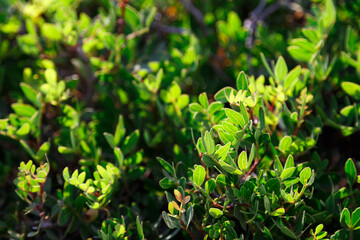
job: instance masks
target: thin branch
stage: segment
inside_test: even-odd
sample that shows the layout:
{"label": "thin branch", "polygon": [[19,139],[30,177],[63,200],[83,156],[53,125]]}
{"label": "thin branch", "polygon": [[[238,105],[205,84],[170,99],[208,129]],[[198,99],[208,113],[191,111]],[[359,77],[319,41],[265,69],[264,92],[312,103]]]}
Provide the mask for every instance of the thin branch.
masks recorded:
{"label": "thin branch", "polygon": [[243,175],[242,181],[245,181],[248,176],[255,171],[256,168],[261,161],[262,161],[266,154],[268,148],[268,144],[267,143],[265,151],[263,155],[259,160],[257,158],[256,160],[249,171],[247,173],[244,177]]}
{"label": "thin branch", "polygon": [[208,30],[206,25],[204,21],[204,16],[201,11],[194,6],[191,1],[192,0],[179,0],[184,6],[187,10],[188,11],[192,14],[196,21],[201,25],[201,29],[205,36],[206,36],[209,34],[209,30]]}
{"label": "thin branch", "polygon": [[159,22],[153,22],[151,25],[151,29],[153,29],[163,33],[172,34],[190,34],[190,31],[188,29],[171,26],[164,25]]}
{"label": "thin branch", "polygon": [[294,1],[292,0],[278,1],[273,3],[267,7],[265,9],[266,1],[267,0],[262,0],[256,8],[250,13],[250,17],[245,20],[244,23],[244,28],[248,30],[249,33],[245,43],[247,48],[252,48],[254,44],[255,35],[257,27],[258,22],[262,21],[263,20],[271,14],[278,10],[281,6],[285,6],[291,8],[291,4],[290,3]]}
{"label": "thin branch", "polygon": [[129,0],[118,0],[118,3],[121,9],[121,16],[118,20],[118,24],[119,24],[118,30],[119,34],[120,34],[124,32],[125,20],[125,13],[126,5],[131,1]]}
{"label": "thin branch", "polygon": [[182,228],[190,235],[193,240],[196,240],[197,239],[191,231],[187,228],[185,224],[181,218],[182,217],[179,217],[180,223]]}

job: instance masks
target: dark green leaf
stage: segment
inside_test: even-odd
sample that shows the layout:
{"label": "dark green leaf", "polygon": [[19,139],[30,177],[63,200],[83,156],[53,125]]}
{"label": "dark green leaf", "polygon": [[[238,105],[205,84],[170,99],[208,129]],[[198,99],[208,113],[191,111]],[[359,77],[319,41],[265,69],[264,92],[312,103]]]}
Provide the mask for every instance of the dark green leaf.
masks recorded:
{"label": "dark green leaf", "polygon": [[340,215],[340,222],[343,227],[351,228],[352,226],[350,212],[347,208],[344,208]]}
{"label": "dark green leaf", "polygon": [[194,210],[192,205],[190,205],[190,207],[186,210],[185,219],[186,228],[188,228],[189,225],[192,219],[194,214]]}
{"label": "dark green leaf", "polygon": [[297,239],[297,236],[287,227],[282,225],[278,222],[274,220],[273,221],[277,227],[281,230],[282,233],[289,237],[294,238],[292,239]]}
{"label": "dark green leaf", "polygon": [[167,171],[173,176],[175,175],[175,171],[171,164],[166,161],[163,159],[159,157],[157,157],[157,159],[159,162],[165,169]]}
{"label": "dark green leaf", "polygon": [[346,161],[345,166],[345,172],[350,184],[353,185],[355,181],[357,173],[357,171],[354,163],[352,159],[350,158]]}
{"label": "dark green leaf", "polygon": [[171,188],[175,186],[175,183],[174,183],[169,179],[165,177],[166,178],[161,179],[159,182],[160,187],[164,188],[162,189],[167,189]]}

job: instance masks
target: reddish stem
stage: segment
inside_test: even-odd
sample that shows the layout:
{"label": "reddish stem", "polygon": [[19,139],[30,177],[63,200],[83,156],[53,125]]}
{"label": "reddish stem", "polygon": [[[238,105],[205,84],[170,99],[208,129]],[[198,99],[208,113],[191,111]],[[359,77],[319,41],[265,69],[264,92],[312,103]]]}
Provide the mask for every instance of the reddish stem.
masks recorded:
{"label": "reddish stem", "polygon": [[118,21],[119,25],[118,31],[120,34],[124,32],[125,20],[125,13],[126,5],[131,1],[129,0],[119,0],[118,3],[121,9],[121,17]]}

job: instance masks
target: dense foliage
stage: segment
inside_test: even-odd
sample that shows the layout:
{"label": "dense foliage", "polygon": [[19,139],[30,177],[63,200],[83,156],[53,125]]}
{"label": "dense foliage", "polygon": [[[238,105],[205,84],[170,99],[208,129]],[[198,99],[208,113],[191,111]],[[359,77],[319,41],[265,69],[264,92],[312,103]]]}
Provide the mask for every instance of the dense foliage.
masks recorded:
{"label": "dense foliage", "polygon": [[357,174],[360,156],[358,148],[360,123],[360,1],[332,0],[295,1],[291,0],[226,1],[190,0],[2,0],[0,7],[0,239],[311,239],[360,239],[360,178]]}

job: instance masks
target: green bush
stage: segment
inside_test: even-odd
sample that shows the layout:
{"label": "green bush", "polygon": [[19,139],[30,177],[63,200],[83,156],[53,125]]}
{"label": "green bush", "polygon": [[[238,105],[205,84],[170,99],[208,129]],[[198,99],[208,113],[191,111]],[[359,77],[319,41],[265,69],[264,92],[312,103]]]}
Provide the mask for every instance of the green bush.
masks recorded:
{"label": "green bush", "polygon": [[359,82],[360,62],[360,18],[360,1],[315,0],[311,1],[224,1],[186,0],[174,1],[104,0],[100,1],[6,0],[0,4],[0,163],[0,238],[9,239],[296,239],[360,239],[360,205],[357,144],[359,140],[360,88]]}

